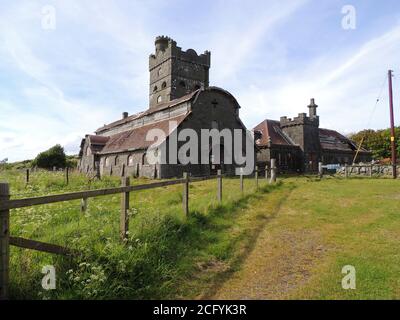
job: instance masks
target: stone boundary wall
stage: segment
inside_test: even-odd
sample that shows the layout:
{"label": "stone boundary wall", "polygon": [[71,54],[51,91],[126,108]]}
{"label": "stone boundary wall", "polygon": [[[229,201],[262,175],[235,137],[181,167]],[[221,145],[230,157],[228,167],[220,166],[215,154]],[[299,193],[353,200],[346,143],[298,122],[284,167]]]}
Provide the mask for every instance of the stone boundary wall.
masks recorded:
{"label": "stone boundary wall", "polygon": [[[336,175],[342,176],[346,176],[346,166],[347,168],[347,173],[348,177],[355,176],[379,177],[393,177],[393,169],[392,165],[385,165],[357,164],[359,165],[349,166],[351,165],[339,167],[336,171]],[[400,178],[400,165],[397,165],[397,177]]]}

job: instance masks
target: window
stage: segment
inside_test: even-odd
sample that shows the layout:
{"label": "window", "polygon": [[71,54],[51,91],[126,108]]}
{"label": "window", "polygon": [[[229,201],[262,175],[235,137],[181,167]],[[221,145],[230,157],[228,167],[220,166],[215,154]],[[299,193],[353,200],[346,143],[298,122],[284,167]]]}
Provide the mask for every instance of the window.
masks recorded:
{"label": "window", "polygon": [[91,154],[91,150],[89,146],[88,146],[86,150],[86,156],[90,156]]}
{"label": "window", "polygon": [[115,162],[114,160],[115,165],[119,165],[119,158],[117,155],[115,158]]}
{"label": "window", "polygon": [[157,100],[157,104],[158,103],[162,102],[162,96],[160,96],[162,95],[158,96]]}
{"label": "window", "polygon": [[159,89],[157,88],[159,87],[155,86],[154,85],[153,92],[155,92]]}
{"label": "window", "polygon": [[128,158],[128,162],[127,160],[128,166],[133,166],[134,164],[134,160],[133,155],[130,155]]}
{"label": "window", "polygon": [[166,88],[167,85],[165,81],[162,83],[162,89]]}
{"label": "window", "polygon": [[180,87],[185,88],[186,88],[186,83],[184,81],[180,81],[179,83]]}
{"label": "window", "polygon": [[162,73],[162,68],[159,68],[158,71],[158,75],[159,77]]}
{"label": "window", "polygon": [[148,164],[147,153],[144,153],[142,156],[142,165],[147,165]]}
{"label": "window", "polygon": [[106,157],[105,160],[105,166],[108,167],[110,165],[109,161],[109,157]]}

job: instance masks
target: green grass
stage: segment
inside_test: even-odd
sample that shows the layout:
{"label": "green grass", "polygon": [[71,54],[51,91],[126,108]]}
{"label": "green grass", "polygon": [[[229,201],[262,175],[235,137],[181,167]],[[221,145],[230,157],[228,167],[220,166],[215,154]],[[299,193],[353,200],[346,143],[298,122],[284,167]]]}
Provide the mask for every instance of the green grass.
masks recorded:
{"label": "green grass", "polygon": [[[245,180],[245,195],[241,197],[238,179],[232,178],[223,181],[223,202],[220,206],[216,201],[217,180],[192,183],[190,187],[190,216],[186,219],[182,209],[182,186],[180,185],[131,193],[129,240],[124,246],[119,240],[120,195],[107,196],[89,199],[88,209],[84,215],[80,211],[80,201],[73,201],[11,210],[11,235],[67,246],[82,252],[82,257],[72,259],[29,250],[11,247],[11,297],[18,299],[24,298],[87,299],[143,299],[196,297],[213,285],[218,274],[227,270],[240,254],[239,247],[244,245],[258,218],[245,210],[249,203],[255,201],[262,195],[279,186],[268,187],[265,181],[260,182],[261,189],[256,194],[254,180]],[[71,176],[69,186],[65,185],[62,173],[40,172],[31,174],[31,183],[25,187],[23,172],[2,171],[0,179],[9,181],[12,194],[18,198],[93,188],[117,186],[121,183],[118,178],[109,178],[89,183],[85,177],[76,174]],[[56,290],[46,291],[41,288],[42,267],[49,264],[56,267],[58,286]],[[132,184],[147,183],[148,179],[133,179]]]}
{"label": "green grass", "polygon": [[[327,178],[320,181],[313,177],[287,177],[279,183],[271,187],[261,178],[259,191],[255,192],[254,179],[245,180],[245,196],[240,195],[238,178],[224,179],[223,202],[220,206],[216,201],[217,181],[213,180],[190,184],[190,214],[187,219],[182,213],[182,185],[131,193],[129,240],[125,246],[119,242],[119,221],[120,195],[90,198],[87,213],[81,214],[79,200],[11,210],[11,235],[67,246],[82,251],[82,256],[74,259],[23,249],[11,247],[11,297],[15,299],[141,299],[206,298],[246,286],[254,276],[254,270],[247,266],[258,267],[257,262],[271,265],[264,270],[282,270],[290,276],[282,278],[281,273],[266,273],[255,286],[267,283],[274,298],[295,299],[400,299],[400,254],[399,181],[384,179],[346,179]],[[66,187],[61,173],[45,172],[32,173],[30,185],[25,186],[23,173],[14,171],[0,171],[0,180],[10,181],[12,194],[18,198],[79,190],[117,186],[121,183],[118,178],[107,178],[89,183],[85,177],[75,174],[71,176],[70,184]],[[49,264],[55,266],[57,274],[57,290],[46,291],[41,288],[42,267]],[[354,265],[357,273],[357,290],[343,290],[341,286],[343,265]],[[132,184],[151,182],[145,179],[133,179]],[[230,280],[235,274],[239,282],[230,286]],[[279,290],[288,282],[290,290]],[[303,271],[291,278],[291,272]]]}
{"label": "green grass", "polygon": [[[310,277],[306,283],[290,293],[284,298],[331,299],[400,299],[400,256],[398,248],[400,243],[400,202],[399,181],[380,179],[326,179],[319,182],[306,183],[300,179],[296,181],[297,187],[287,200],[282,208],[280,216],[268,229],[272,236],[287,232],[294,232],[301,230],[308,235],[315,235],[318,240],[317,246],[321,246],[324,253],[312,262],[309,269]],[[342,290],[341,281],[344,276],[341,272],[344,265],[353,265],[356,270],[356,290]]]}

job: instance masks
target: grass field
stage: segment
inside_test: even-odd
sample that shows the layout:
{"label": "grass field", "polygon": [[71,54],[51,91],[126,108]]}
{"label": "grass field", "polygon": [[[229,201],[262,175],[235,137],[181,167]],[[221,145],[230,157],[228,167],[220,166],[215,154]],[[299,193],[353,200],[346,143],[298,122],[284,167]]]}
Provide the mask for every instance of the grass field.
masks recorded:
{"label": "grass field", "polygon": [[[399,268],[400,258],[399,252],[400,232],[398,181],[371,179],[328,179],[292,178],[283,179],[272,187],[262,180],[260,190],[256,193],[254,180],[245,180],[245,195],[241,197],[238,179],[224,179],[223,203],[219,206],[216,200],[216,181],[212,180],[190,184],[190,217],[185,219],[182,210],[182,185],[131,193],[130,227],[129,240],[126,245],[120,244],[118,237],[120,195],[90,199],[87,213],[81,214],[79,201],[75,201],[11,210],[11,235],[72,247],[84,253],[78,260],[12,247],[11,254],[11,294],[14,299],[28,298],[49,299],[111,299],[118,298],[133,299],[206,298],[254,298],[367,299],[380,298],[387,299],[400,298]],[[85,189],[115,186],[121,184],[117,178],[108,178],[90,183],[82,176],[72,174],[69,187],[64,185],[62,174],[40,172],[32,174],[30,186],[25,187],[23,173],[4,171],[0,173],[0,181],[8,180],[15,198]],[[57,276],[57,290],[45,291],[41,286],[42,266],[55,265]],[[357,273],[357,290],[343,290],[341,285],[343,265],[354,265]],[[133,180],[133,183],[145,183],[149,180]]]}

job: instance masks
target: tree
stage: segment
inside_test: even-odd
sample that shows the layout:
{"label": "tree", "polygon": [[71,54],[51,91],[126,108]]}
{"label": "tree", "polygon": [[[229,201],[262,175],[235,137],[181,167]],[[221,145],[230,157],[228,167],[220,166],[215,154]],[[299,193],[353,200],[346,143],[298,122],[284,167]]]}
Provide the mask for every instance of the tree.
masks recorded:
{"label": "tree", "polygon": [[[371,151],[375,159],[382,159],[391,157],[391,152],[390,129],[374,130],[369,129],[367,130],[363,130],[357,133],[351,134],[350,133],[349,138],[353,140],[358,144],[363,140],[362,146],[366,149]],[[395,129],[397,152],[397,154],[400,155],[400,127],[396,127]]]}
{"label": "tree", "polygon": [[39,153],[32,163],[32,166],[36,166],[41,168],[50,169],[54,167],[61,168],[65,168],[67,163],[66,154],[65,156],[64,148],[60,146],[62,145],[57,144],[48,150],[43,152]]}

